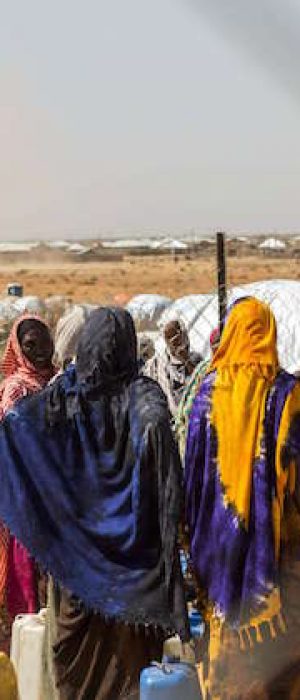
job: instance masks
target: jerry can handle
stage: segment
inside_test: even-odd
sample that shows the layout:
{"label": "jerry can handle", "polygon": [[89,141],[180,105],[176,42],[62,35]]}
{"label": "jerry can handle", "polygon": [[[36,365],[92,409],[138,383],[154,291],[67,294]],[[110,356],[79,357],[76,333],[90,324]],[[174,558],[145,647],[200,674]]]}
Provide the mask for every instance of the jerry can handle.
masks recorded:
{"label": "jerry can handle", "polygon": [[163,673],[167,675],[169,675],[173,673],[173,670],[170,665],[167,664],[169,663],[161,662],[162,663],[153,661],[150,665],[158,669]]}

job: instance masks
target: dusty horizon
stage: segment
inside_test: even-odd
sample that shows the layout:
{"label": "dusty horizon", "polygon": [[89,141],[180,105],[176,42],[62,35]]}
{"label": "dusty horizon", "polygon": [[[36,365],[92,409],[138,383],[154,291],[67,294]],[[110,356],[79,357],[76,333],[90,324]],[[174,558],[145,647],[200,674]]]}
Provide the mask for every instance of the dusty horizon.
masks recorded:
{"label": "dusty horizon", "polygon": [[254,0],[249,4],[231,0],[225,7],[221,0],[152,0],[119,1],[91,0],[88,7],[78,2],[54,0],[49,6],[30,0],[23,4],[7,3],[0,28],[1,60],[0,159],[0,236],[2,240],[45,238],[148,235],[149,231],[170,233],[179,236],[194,229],[209,233],[221,228],[228,232],[298,232],[300,225],[300,204],[298,186],[300,173],[299,110],[299,8],[290,0],[278,12],[279,0]]}

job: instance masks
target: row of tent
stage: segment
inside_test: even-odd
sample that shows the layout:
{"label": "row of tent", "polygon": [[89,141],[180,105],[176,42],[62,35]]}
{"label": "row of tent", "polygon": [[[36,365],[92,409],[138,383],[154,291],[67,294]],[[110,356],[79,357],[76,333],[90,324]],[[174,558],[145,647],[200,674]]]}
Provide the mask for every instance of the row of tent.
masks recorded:
{"label": "row of tent", "polygon": [[79,255],[89,252],[91,247],[78,242],[62,241],[57,240],[52,242],[4,242],[0,242],[0,254],[10,254],[29,253],[38,249],[40,245],[44,245],[52,250],[61,250],[61,251]]}
{"label": "row of tent", "polygon": [[[176,300],[158,295],[145,294],[134,297],[127,305],[134,319],[138,334],[146,333],[152,337],[158,349],[162,346],[162,329],[168,321],[178,318],[183,321],[189,332],[192,349],[198,352],[204,357],[209,356],[210,349],[209,342],[210,333],[218,324],[218,300],[216,294],[189,295]],[[231,289],[228,295],[228,305],[245,296],[254,296],[270,305],[275,315],[278,329],[278,345],[280,361],[283,368],[292,372],[300,370],[300,282],[287,280],[270,280],[245,285]],[[5,297],[0,302],[0,351],[6,340],[13,321],[25,311],[44,316],[54,331],[58,319],[73,306],[64,296],[53,296],[43,300],[34,296],[25,296],[20,298]],[[81,306],[90,307],[89,303]]]}
{"label": "row of tent", "polygon": [[[110,241],[103,242],[103,247],[118,248],[125,248],[127,249],[139,247],[151,248],[155,251],[169,250],[174,252],[188,250],[190,243],[186,241],[168,238],[157,240],[143,238],[139,240],[135,239],[131,239]],[[258,249],[263,250],[284,251],[288,243],[281,239],[272,237],[266,239],[258,245]],[[249,245],[253,242],[251,236],[246,237],[240,237],[230,240]],[[215,245],[215,238],[196,239],[197,243],[202,243]]]}
{"label": "row of tent", "polygon": [[[172,238],[153,239],[144,237],[139,239],[120,239],[101,241],[102,248],[126,249],[143,248],[147,248],[157,252],[168,250],[172,252],[189,250],[190,242]],[[91,246],[78,242],[72,242],[64,240],[56,240],[42,243],[51,250],[65,252],[80,255],[87,253],[93,250],[97,243]],[[0,242],[0,253],[29,253],[38,248],[41,242]],[[283,251],[287,246],[287,242],[282,239],[271,237],[258,244],[258,249],[265,250]],[[240,237],[230,240],[249,245],[254,241],[250,236],[246,237]],[[215,245],[215,237],[210,238],[196,239],[196,243],[202,243]],[[294,241],[300,240],[296,237]]]}

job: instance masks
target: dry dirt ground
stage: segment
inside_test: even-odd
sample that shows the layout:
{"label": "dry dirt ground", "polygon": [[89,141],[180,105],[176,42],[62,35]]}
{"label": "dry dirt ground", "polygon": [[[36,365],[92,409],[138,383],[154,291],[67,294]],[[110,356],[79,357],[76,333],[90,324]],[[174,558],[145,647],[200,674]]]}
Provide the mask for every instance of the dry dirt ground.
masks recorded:
{"label": "dry dirt ground", "polygon": [[[18,264],[0,264],[0,292],[4,291],[8,282],[17,281],[24,285],[24,294],[37,295],[43,298],[55,294],[62,294],[75,301],[83,301],[97,303],[125,302],[134,295],[141,293],[160,293],[174,298],[188,294],[210,292],[216,289],[216,264],[214,256],[189,260],[182,258],[176,261],[166,257],[130,257],[120,262],[86,262],[82,264],[56,263],[49,264],[26,261],[23,268]],[[300,261],[296,259],[277,258],[256,256],[238,258],[234,257],[228,259],[228,286],[266,279],[279,278],[300,279]]]}

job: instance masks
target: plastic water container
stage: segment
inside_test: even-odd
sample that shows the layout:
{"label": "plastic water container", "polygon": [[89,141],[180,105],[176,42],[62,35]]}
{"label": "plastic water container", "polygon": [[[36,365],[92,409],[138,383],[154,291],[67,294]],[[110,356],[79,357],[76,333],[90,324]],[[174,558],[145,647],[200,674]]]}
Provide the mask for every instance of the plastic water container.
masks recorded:
{"label": "plastic water container", "polygon": [[19,297],[23,297],[23,287],[21,284],[17,283],[10,283],[7,287],[7,292],[8,296]]}
{"label": "plastic water container", "polygon": [[195,662],[198,663],[200,662],[203,651],[203,639],[205,631],[205,624],[203,619],[200,613],[195,609],[191,609],[189,612],[190,631],[192,639],[192,646],[194,650],[195,658]]}
{"label": "plastic water container", "polygon": [[190,630],[192,638],[197,639],[202,638],[204,634],[205,628],[205,624],[201,615],[196,609],[192,609],[189,613],[189,616]]}
{"label": "plastic water container", "polygon": [[43,656],[45,636],[45,624],[47,611],[44,609],[37,614],[17,615],[12,628],[11,652],[10,657],[15,669],[17,675],[19,694],[19,700],[42,700],[42,692]]}
{"label": "plastic water container", "polygon": [[187,573],[188,569],[188,564],[187,557],[184,551],[182,550],[180,550],[180,560],[181,570],[184,577]]}
{"label": "plastic water container", "polygon": [[195,645],[192,639],[190,643],[183,644],[178,634],[164,641],[163,654],[163,662],[167,663],[171,660],[173,662],[180,662],[191,665],[195,664],[197,660],[195,650]]}
{"label": "plastic water container", "polygon": [[193,664],[199,661],[200,651],[200,644],[205,631],[205,624],[201,615],[196,609],[191,609],[189,613],[189,621],[190,625],[191,641],[185,644],[182,643],[180,637],[176,635],[166,640],[164,644],[163,653],[163,660],[170,659],[170,658],[176,660],[186,663]]}
{"label": "plastic water container", "polygon": [[169,663],[167,664],[156,664],[142,671],[140,679],[140,700],[201,700],[201,694],[197,671],[195,667],[189,664],[179,663]]}

